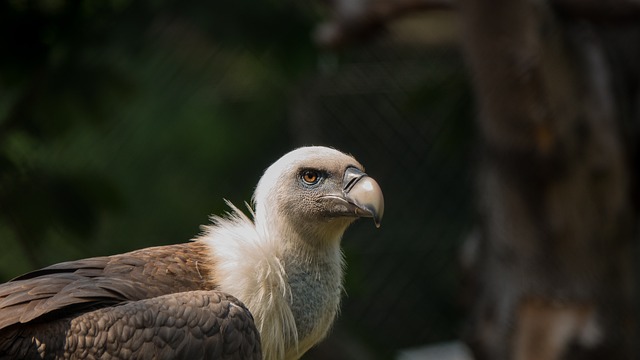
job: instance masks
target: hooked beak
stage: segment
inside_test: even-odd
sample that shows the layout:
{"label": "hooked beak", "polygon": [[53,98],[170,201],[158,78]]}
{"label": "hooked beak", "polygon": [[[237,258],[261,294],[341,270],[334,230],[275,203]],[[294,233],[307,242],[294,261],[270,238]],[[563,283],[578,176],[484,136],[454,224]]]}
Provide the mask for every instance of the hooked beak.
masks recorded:
{"label": "hooked beak", "polygon": [[382,191],[380,187],[376,181],[365,173],[353,167],[349,167],[345,172],[343,179],[343,196],[346,201],[353,206],[354,214],[361,217],[372,217],[374,221],[375,226],[379,228],[384,211],[384,199]]}

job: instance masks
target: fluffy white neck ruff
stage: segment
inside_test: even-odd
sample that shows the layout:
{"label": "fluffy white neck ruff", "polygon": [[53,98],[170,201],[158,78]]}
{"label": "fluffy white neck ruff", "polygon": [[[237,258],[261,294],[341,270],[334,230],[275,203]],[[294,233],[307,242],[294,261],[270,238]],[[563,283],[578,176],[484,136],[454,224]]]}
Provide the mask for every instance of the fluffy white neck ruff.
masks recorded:
{"label": "fluffy white neck ruff", "polygon": [[254,222],[241,211],[228,202],[232,210],[226,217],[212,217],[213,225],[205,227],[205,233],[198,240],[207,242],[210,246],[213,258],[213,281],[219,285],[219,289],[240,299],[251,311],[261,336],[263,359],[296,359],[326,335],[338,310],[342,287],[343,261],[339,246],[341,232],[320,255],[317,248],[308,248],[304,240],[295,238],[300,235],[283,224],[276,224],[268,219],[257,217]]}

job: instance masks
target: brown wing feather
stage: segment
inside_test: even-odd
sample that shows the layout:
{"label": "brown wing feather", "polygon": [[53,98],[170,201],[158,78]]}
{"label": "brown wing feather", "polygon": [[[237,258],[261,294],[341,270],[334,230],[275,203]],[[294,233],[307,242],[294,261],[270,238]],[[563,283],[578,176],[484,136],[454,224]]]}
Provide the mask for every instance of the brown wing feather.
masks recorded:
{"label": "brown wing feather", "polygon": [[166,295],[86,312],[77,316],[55,320],[47,323],[34,323],[12,326],[0,333],[0,359],[9,358],[61,358],[176,359],[261,359],[259,335],[251,315],[244,305],[232,296],[214,290],[210,291],[193,291]]}
{"label": "brown wing feather", "polygon": [[210,262],[206,245],[199,242],[149,248],[114,256],[93,258],[56,264],[21,276],[0,286],[0,330],[17,323],[26,323],[49,315],[59,317],[124,302],[152,298],[166,294],[189,291],[211,289],[215,286],[209,282]]}

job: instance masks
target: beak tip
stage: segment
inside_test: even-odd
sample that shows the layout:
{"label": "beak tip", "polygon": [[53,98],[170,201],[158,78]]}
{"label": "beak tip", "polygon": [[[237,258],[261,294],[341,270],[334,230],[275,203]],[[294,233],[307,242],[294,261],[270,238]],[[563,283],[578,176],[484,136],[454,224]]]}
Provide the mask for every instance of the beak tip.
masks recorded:
{"label": "beak tip", "polygon": [[370,214],[373,219],[376,228],[380,228],[381,226],[382,219],[383,217],[384,205],[383,201],[381,201],[375,206],[369,206],[368,209]]}
{"label": "beak tip", "polygon": [[372,211],[372,215],[376,228],[380,228],[383,214],[381,211],[383,210],[383,204],[380,204],[379,207],[376,208],[377,211]]}

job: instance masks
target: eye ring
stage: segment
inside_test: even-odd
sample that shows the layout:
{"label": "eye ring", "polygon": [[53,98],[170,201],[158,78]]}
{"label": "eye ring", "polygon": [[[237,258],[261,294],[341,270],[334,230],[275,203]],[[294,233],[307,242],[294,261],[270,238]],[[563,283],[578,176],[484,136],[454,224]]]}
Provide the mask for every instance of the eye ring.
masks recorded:
{"label": "eye ring", "polygon": [[303,170],[300,175],[300,177],[302,181],[305,185],[315,185],[319,183],[322,178],[322,176],[320,172],[315,170],[309,169],[305,170]]}

